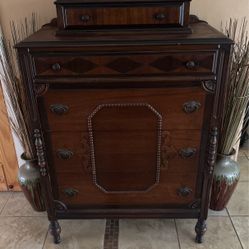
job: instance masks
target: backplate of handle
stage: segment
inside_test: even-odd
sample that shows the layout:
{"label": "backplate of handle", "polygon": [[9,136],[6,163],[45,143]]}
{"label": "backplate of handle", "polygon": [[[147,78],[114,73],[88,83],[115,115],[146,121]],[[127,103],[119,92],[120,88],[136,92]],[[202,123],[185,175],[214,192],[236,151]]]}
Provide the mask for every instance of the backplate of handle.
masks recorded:
{"label": "backplate of handle", "polygon": [[65,188],[67,189],[63,189],[65,190],[63,191],[65,195],[69,196],[67,197],[72,197],[76,196],[79,192],[77,189],[71,188]]}
{"label": "backplate of handle", "polygon": [[192,60],[188,61],[187,61],[185,65],[187,69],[191,69],[189,70],[197,68],[198,64],[198,63]]}
{"label": "backplate of handle", "polygon": [[156,13],[154,16],[155,19],[159,21],[166,19],[166,14],[162,13]]}
{"label": "backplate of handle", "polygon": [[196,101],[191,101],[187,102],[183,104],[183,108],[184,112],[188,113],[192,113],[195,112],[200,109],[201,105],[200,102]]}
{"label": "backplate of handle", "polygon": [[64,160],[68,160],[72,158],[74,153],[71,151],[67,149],[58,149],[57,151],[57,155],[60,159]]}
{"label": "backplate of handle", "polygon": [[193,190],[188,187],[185,186],[180,188],[179,187],[178,191],[177,191],[179,196],[186,197],[192,194]]}
{"label": "backplate of handle", "polygon": [[61,104],[54,104],[50,106],[50,110],[54,113],[58,115],[62,115],[68,112],[69,108],[67,105]]}
{"label": "backplate of handle", "polygon": [[197,151],[197,149],[195,148],[187,147],[189,148],[184,148],[179,151],[179,155],[184,159],[186,159],[194,157]]}
{"label": "backplate of handle", "polygon": [[56,63],[52,65],[52,70],[55,71],[60,71],[61,69],[61,65],[58,63]]}
{"label": "backplate of handle", "polygon": [[82,22],[88,22],[90,20],[90,16],[88,15],[82,15],[80,18]]}

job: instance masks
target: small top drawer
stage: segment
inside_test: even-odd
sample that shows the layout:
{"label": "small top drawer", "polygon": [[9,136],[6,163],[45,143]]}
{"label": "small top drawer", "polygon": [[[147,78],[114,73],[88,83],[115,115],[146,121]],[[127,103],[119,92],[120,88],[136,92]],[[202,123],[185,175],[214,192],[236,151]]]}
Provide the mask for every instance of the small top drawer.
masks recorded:
{"label": "small top drawer", "polygon": [[127,4],[121,3],[111,4],[105,3],[96,5],[92,4],[84,5],[61,5],[57,4],[58,20],[58,25],[61,30],[75,29],[79,29],[83,30],[87,29],[106,28],[135,27],[135,28],[146,27],[166,27],[170,28],[174,27],[176,28],[189,26],[188,25],[189,2],[174,1],[166,3],[139,3],[135,4],[133,3]]}

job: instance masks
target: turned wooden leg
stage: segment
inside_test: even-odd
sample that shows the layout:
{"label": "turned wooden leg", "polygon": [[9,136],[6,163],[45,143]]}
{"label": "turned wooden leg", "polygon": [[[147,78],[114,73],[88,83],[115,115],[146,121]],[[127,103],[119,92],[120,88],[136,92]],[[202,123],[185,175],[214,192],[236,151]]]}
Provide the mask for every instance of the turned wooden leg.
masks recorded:
{"label": "turned wooden leg", "polygon": [[202,243],[203,241],[203,237],[205,233],[207,230],[207,228],[206,221],[201,219],[198,219],[198,221],[195,227],[196,235],[196,242],[198,243]]}
{"label": "turned wooden leg", "polygon": [[51,221],[50,224],[49,229],[50,233],[53,237],[54,238],[54,242],[55,244],[59,244],[61,240],[60,236],[61,230],[61,228],[58,222],[59,221]]}

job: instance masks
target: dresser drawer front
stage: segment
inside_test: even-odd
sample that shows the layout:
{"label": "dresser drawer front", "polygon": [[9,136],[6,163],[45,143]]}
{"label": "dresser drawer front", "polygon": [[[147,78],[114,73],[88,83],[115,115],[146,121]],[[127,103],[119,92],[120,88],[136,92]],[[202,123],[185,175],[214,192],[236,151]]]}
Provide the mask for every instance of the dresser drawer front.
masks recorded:
{"label": "dresser drawer front", "polygon": [[[39,107],[45,129],[51,131],[89,131],[89,117],[96,112],[98,114],[94,117],[93,128],[94,131],[105,131],[117,129],[128,129],[133,130],[134,124],[143,120],[143,125],[140,126],[139,130],[151,130],[154,120],[154,116],[158,113],[162,118],[162,130],[170,130],[191,129],[202,129],[203,123],[203,118],[207,93],[201,87],[197,86],[198,87],[184,88],[150,89],[126,89],[120,90],[116,89],[102,90],[94,89],[96,90],[83,89],[79,90],[67,90],[51,89],[39,99],[40,103]],[[139,106],[144,106],[144,108],[139,108]]]}
{"label": "dresser drawer front", "polygon": [[[127,206],[131,205],[133,206],[152,205],[176,206],[188,207],[198,198],[195,196],[196,180],[196,175],[188,174],[182,175],[178,174],[162,176],[162,183],[153,189],[148,193],[123,193],[107,194],[102,192],[92,184],[92,181],[85,172],[71,173],[66,173],[57,173],[58,189],[57,188],[58,196],[55,197],[64,203],[69,207],[80,206],[99,206],[112,205]],[[183,188],[187,188],[191,190],[185,197],[179,193]],[[76,193],[69,195],[67,192],[71,190]]]}
{"label": "dresser drawer front", "polygon": [[94,76],[102,76],[135,75],[194,75],[199,74],[212,75],[216,74],[217,53],[213,51],[207,51],[201,52],[191,51],[185,52],[183,51],[178,53],[155,53],[147,52],[127,54],[95,55],[70,55],[66,54],[55,56],[54,54],[50,55],[34,55],[33,59],[34,63],[34,71],[35,77],[49,77],[54,76],[58,77],[73,76],[89,77]]}
{"label": "dresser drawer front", "polygon": [[81,30],[92,28],[113,28],[122,26],[131,27],[151,26],[162,27],[182,27],[188,25],[189,3],[179,2],[173,2],[166,4],[135,4],[131,7],[126,5],[117,4],[107,5],[107,4],[97,7],[93,5],[73,7],[71,6],[58,6],[59,17],[64,16],[63,20],[59,18],[59,27],[66,29],[83,29]]}
{"label": "dresser drawer front", "polygon": [[[197,172],[200,152],[201,130],[177,130],[175,131],[162,131],[161,137],[160,158],[160,169],[168,174],[175,174],[180,173],[193,174]],[[90,134],[87,132],[52,132],[47,134],[49,137],[47,144],[50,145],[52,161],[57,172],[74,173],[81,171],[86,171],[91,172],[91,155],[92,149],[90,143]],[[153,153],[154,147],[148,154],[148,147],[145,146],[151,141],[147,140],[143,141],[145,147],[137,149],[135,145],[129,143],[127,136],[125,139],[119,139],[119,143],[126,145],[128,144],[127,149],[122,151],[123,155],[133,160],[135,156],[138,158],[145,158]],[[112,165],[119,164],[121,168],[122,166],[125,168],[132,173],[132,166],[122,161],[119,152],[115,156],[110,156],[110,164],[106,166],[106,171],[115,171]],[[107,155],[109,155],[114,151],[111,145],[116,143],[114,135],[114,132],[108,132],[109,141],[105,142],[110,146],[103,146],[104,148],[100,150]],[[190,148],[194,149],[194,153],[192,155],[185,157],[182,155],[182,151]],[[68,157],[61,156],[61,152],[68,153]],[[156,157],[153,157],[154,162],[156,162]]]}
{"label": "dresser drawer front", "polygon": [[[147,190],[138,192],[131,187],[139,187],[143,182],[148,180],[146,168],[143,169],[144,163],[140,162],[135,169],[130,164],[136,163],[138,155],[148,161],[154,166],[156,162],[156,158],[150,154],[141,154],[139,149],[131,147],[124,152],[120,154],[120,161],[116,160],[114,152],[111,147],[103,147],[103,153],[110,157],[107,164],[103,161],[97,162],[101,164],[101,170],[97,169],[98,179],[108,176],[111,186],[123,186],[124,182],[128,180],[130,189],[124,193],[122,192],[105,192],[100,188],[96,184],[91,163],[91,149],[89,144],[89,134],[85,133],[52,133],[50,137],[52,154],[50,160],[56,176],[57,187],[56,191],[58,194],[57,199],[62,201],[68,205],[128,205],[131,203],[135,205],[151,204],[172,205],[189,205],[196,199],[196,186],[199,164],[200,131],[185,131],[172,132],[170,135],[167,131],[167,136],[162,135],[162,153],[168,153],[168,163],[166,167],[161,160],[160,171],[160,178],[158,182],[154,187]],[[186,147],[197,147],[197,152],[192,158],[183,158],[179,155],[179,151]],[[62,147],[66,148],[73,152],[73,156],[68,160],[58,157],[58,148]],[[189,189],[190,193],[183,194],[181,189]],[[110,132],[109,139],[111,144],[113,134]],[[151,141],[147,141],[148,146],[151,146]],[[70,190],[75,192],[70,195]],[[98,151],[95,156],[99,156]],[[123,139],[120,143],[125,142]]]}

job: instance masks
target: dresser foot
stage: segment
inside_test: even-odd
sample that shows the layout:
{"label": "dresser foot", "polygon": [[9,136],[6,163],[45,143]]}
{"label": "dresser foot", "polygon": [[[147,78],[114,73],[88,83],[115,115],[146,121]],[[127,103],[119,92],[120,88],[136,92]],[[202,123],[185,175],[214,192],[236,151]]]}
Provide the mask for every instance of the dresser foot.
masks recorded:
{"label": "dresser foot", "polygon": [[195,227],[196,235],[196,239],[194,240],[198,243],[202,243],[203,241],[203,237],[206,231],[207,231],[207,227],[206,222],[205,220],[199,219]]}
{"label": "dresser foot", "polygon": [[54,242],[55,244],[59,244],[61,241],[60,235],[61,231],[61,228],[58,222],[59,221],[51,221],[50,224],[49,229],[50,233],[53,237],[54,238]]}

